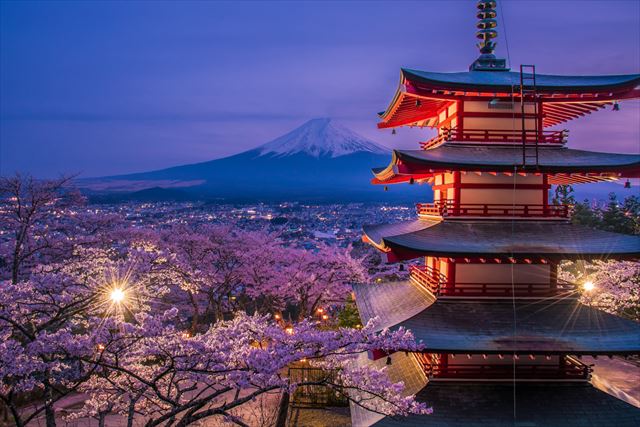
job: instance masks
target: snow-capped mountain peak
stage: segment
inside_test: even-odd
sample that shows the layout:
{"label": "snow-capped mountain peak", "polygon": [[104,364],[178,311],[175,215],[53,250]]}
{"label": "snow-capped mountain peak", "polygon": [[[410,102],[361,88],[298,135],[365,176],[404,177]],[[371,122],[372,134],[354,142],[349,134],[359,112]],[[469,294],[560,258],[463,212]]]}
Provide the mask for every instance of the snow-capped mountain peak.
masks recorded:
{"label": "snow-capped mountain peak", "polygon": [[388,154],[389,150],[372,141],[365,138],[345,127],[335,123],[330,118],[320,118],[310,120],[292,131],[280,137],[257,148],[260,156],[268,155],[277,156],[287,156],[295,154],[305,154],[315,157],[338,157],[358,152],[368,152],[378,154]]}

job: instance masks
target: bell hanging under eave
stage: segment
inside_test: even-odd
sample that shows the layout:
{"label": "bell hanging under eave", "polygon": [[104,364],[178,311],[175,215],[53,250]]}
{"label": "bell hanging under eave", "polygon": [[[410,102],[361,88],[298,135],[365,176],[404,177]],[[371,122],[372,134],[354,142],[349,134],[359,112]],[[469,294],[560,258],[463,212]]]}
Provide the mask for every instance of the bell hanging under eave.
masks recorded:
{"label": "bell hanging under eave", "polygon": [[392,135],[396,135],[396,133],[397,133],[395,128],[393,128],[391,133]]}
{"label": "bell hanging under eave", "polygon": [[624,188],[626,189],[630,189],[631,187],[631,182],[627,179],[625,183],[624,184]]}
{"label": "bell hanging under eave", "polygon": [[618,102],[616,101],[615,101],[612,108],[612,111],[620,111],[620,106]]}

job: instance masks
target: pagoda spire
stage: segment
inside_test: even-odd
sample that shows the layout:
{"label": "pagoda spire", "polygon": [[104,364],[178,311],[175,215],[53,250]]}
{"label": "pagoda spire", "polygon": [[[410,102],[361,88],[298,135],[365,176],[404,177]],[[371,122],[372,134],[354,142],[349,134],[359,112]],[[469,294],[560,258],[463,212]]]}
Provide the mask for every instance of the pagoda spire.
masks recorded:
{"label": "pagoda spire", "polygon": [[494,40],[498,34],[497,30],[496,9],[497,4],[496,0],[478,0],[477,5],[477,15],[478,21],[476,25],[477,28],[476,37],[481,40],[477,45],[480,51],[480,56],[470,65],[470,71],[487,71],[498,70],[502,71],[507,70],[505,60],[496,58],[494,54],[496,43]]}
{"label": "pagoda spire", "polygon": [[497,20],[495,19],[497,15],[495,8],[496,8],[496,1],[492,0],[481,0],[477,2],[477,14],[478,22],[476,26],[478,30],[475,36],[482,41],[477,44],[481,54],[493,54],[496,44],[492,39],[497,38]]}

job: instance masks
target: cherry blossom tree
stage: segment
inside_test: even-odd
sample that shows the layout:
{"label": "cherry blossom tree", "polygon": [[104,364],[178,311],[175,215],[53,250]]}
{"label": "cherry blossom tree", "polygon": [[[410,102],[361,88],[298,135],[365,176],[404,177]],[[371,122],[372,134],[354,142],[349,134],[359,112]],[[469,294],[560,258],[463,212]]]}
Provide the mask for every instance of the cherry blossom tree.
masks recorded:
{"label": "cherry blossom tree", "polygon": [[[128,298],[143,310],[151,310],[168,289],[159,278],[166,260],[160,252],[137,246],[119,250],[78,247],[63,262],[37,266],[32,270],[28,280],[21,280],[14,284],[9,280],[0,283],[0,335],[3,339],[0,345],[0,398],[10,410],[17,425],[22,426],[44,413],[47,425],[55,425],[53,406],[56,401],[77,390],[94,372],[96,365],[88,361],[101,341],[107,318],[115,314],[131,318],[132,313],[115,310],[111,296],[114,291],[128,294]],[[26,412],[19,408],[20,399],[29,396],[42,395],[42,403],[34,403]]]}
{"label": "cherry blossom tree", "polygon": [[591,263],[582,262],[578,263],[566,262],[561,267],[559,278],[570,282],[581,284],[589,283],[594,285],[588,289],[583,286],[581,290],[580,302],[601,309],[607,312],[629,318],[636,321],[640,321],[640,270],[637,262],[627,261],[608,261],[596,260]]}
{"label": "cherry blossom tree", "polygon": [[[81,391],[89,396],[82,409],[69,417],[94,417],[102,427],[110,413],[125,417],[129,426],[141,418],[148,425],[173,424],[182,426],[215,416],[242,426],[250,424],[244,417],[243,407],[270,393],[289,393],[310,382],[292,382],[285,374],[289,365],[303,359],[321,368],[339,372],[312,383],[329,387],[374,411],[390,415],[429,412],[425,406],[401,395],[402,384],[392,384],[383,371],[352,365],[351,360],[359,353],[375,350],[415,350],[420,348],[408,331],[374,333],[374,326],[329,329],[310,320],[316,308],[342,305],[350,296],[350,283],[365,279],[361,260],[350,255],[350,250],[322,245],[313,252],[285,245],[277,236],[261,231],[243,231],[230,226],[177,226],[159,230],[130,226],[119,215],[108,216],[84,207],[82,198],[68,188],[69,180],[44,181],[18,176],[1,181],[0,243],[0,397],[19,427],[44,419],[48,427],[56,426],[55,402]],[[298,320],[285,326],[271,317],[272,312],[287,309]]]}
{"label": "cherry blossom tree", "polygon": [[280,283],[276,263],[285,257],[280,257],[282,250],[279,242],[272,236],[264,232],[248,232],[218,225],[214,226],[207,225],[196,228],[185,225],[178,225],[162,232],[158,245],[167,251],[171,259],[169,268],[173,271],[176,291],[174,297],[178,297],[190,320],[192,333],[209,323],[223,319],[231,313],[241,308],[247,310],[258,305],[243,303],[242,297],[246,290],[248,284],[265,289],[275,283]]}
{"label": "cherry blossom tree", "polygon": [[[374,369],[353,366],[348,363],[356,354],[374,349],[397,350],[416,350],[420,348],[407,330],[373,332],[373,323],[361,329],[320,330],[314,323],[304,321],[285,331],[267,316],[239,314],[232,320],[218,322],[205,332],[192,336],[174,327],[170,319],[178,313],[174,308],[157,317],[146,314],[137,315],[137,323],[120,325],[102,345],[99,354],[87,362],[99,359],[101,370],[97,380],[85,383],[83,390],[91,396],[78,416],[97,416],[108,408],[129,417],[144,417],[146,427],[168,423],[181,427],[211,417],[219,417],[241,426],[249,425],[237,410],[265,394],[274,391],[291,392],[301,385],[323,385],[358,401],[368,409],[387,415],[404,415],[412,413],[430,413],[425,405],[400,395],[404,385],[391,383],[384,373]],[[302,359],[310,360],[326,369],[338,369],[339,375],[311,382],[292,383],[285,375],[285,367]],[[362,394],[378,397],[373,400],[357,399]]]}
{"label": "cherry blossom tree", "polygon": [[300,319],[311,316],[318,308],[324,305],[338,305],[343,306],[349,298],[351,291],[350,284],[366,280],[365,270],[362,265],[362,260],[354,258],[350,255],[351,247],[343,249],[322,244],[316,252],[311,252],[300,249],[295,250],[291,255],[290,261],[286,267],[286,274],[289,278],[285,286],[280,290],[284,297],[295,303],[298,309],[298,315]]}
{"label": "cherry blossom tree", "polygon": [[122,224],[122,219],[118,216],[92,212],[84,209],[84,198],[71,185],[72,176],[51,180],[39,180],[32,177],[18,174],[11,177],[0,177],[0,278],[8,278],[15,284],[21,278],[27,277],[31,269],[37,265],[60,261],[69,255],[77,245],[94,246],[99,243],[112,242],[113,236],[107,233]]}
{"label": "cherry blossom tree", "polygon": [[64,188],[71,178],[65,177],[55,180],[39,181],[30,176],[23,176],[18,174],[12,177],[0,177],[0,217],[2,225],[3,246],[2,255],[8,261],[11,281],[17,283],[21,268],[28,262],[46,250],[55,248],[56,229],[62,225],[64,219],[60,212],[77,202],[78,195],[74,192],[65,192]]}
{"label": "cherry blossom tree", "polygon": [[350,284],[364,280],[365,274],[361,260],[351,257],[350,248],[342,249],[322,244],[315,252],[284,245],[275,235],[260,231],[240,231],[227,226],[206,226],[196,229],[182,225],[163,232],[160,244],[171,254],[171,264],[176,274],[185,305],[188,306],[193,330],[205,319],[215,321],[223,319],[230,313],[239,309],[265,314],[288,309],[293,312],[298,320],[311,316],[319,306],[345,304],[350,294]]}
{"label": "cherry blossom tree", "polygon": [[[17,425],[24,426],[44,413],[47,425],[55,426],[54,403],[70,393],[82,391],[91,395],[78,416],[93,416],[103,423],[106,415],[112,412],[125,415],[131,424],[134,417],[142,417],[149,427],[170,422],[183,426],[210,417],[220,416],[239,425],[248,425],[236,410],[268,392],[290,392],[305,382],[291,383],[284,373],[290,363],[307,359],[326,369],[340,369],[337,379],[326,378],[313,384],[328,386],[351,397],[361,393],[379,397],[370,403],[370,409],[387,414],[425,413],[426,407],[400,395],[401,384],[392,384],[376,371],[350,367],[346,362],[353,355],[375,349],[387,351],[420,349],[406,330],[375,332],[373,323],[362,329],[323,330],[313,322],[303,321],[285,329],[265,315],[248,315],[240,312],[232,319],[215,323],[204,332],[193,334],[181,327],[177,308],[164,309],[156,302],[169,299],[170,288],[164,285],[165,263],[169,262],[162,252],[151,246],[135,246],[125,251],[79,248],[73,259],[61,265],[42,266],[34,271],[29,280],[13,284],[8,280],[0,289],[0,329],[2,336],[0,367],[0,398],[9,407]],[[43,401],[25,410],[19,407],[19,397],[29,393],[42,393]],[[122,299],[112,297],[117,289],[124,295]]]}

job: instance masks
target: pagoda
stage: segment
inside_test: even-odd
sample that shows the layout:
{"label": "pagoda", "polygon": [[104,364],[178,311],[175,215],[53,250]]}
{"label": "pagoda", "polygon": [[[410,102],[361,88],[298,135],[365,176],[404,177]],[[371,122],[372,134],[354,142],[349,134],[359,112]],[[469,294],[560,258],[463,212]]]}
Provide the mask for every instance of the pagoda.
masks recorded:
{"label": "pagoda", "polygon": [[549,202],[551,186],[603,182],[640,177],[640,155],[616,154],[567,148],[568,132],[557,126],[601,109],[619,110],[619,102],[640,97],[640,75],[568,76],[538,74],[534,65],[523,65],[513,72],[494,54],[496,33],[496,2],[483,0],[477,2],[478,32],[480,55],[465,72],[444,73],[402,69],[399,86],[388,108],[380,116],[379,128],[426,127],[437,129],[437,136],[420,144],[420,150],[394,150],[389,166],[374,169],[373,184],[431,184],[434,203],[417,203],[417,219],[396,224],[365,225],[363,240],[381,251],[389,262],[420,260],[409,267],[407,281],[354,285],[356,301],[363,323],[376,317],[379,329],[405,327],[426,345],[422,353],[382,350],[361,357],[357,363],[385,366],[392,379],[405,382],[405,391],[434,408],[434,414],[395,419],[352,406],[353,426],[561,426],[637,426],[640,422],[639,409],[590,385],[591,369],[582,356],[608,357],[640,354],[640,324],[579,303],[580,284],[566,283],[558,277],[558,265],[564,260],[637,260],[640,256],[640,237],[607,232],[571,224],[571,206]]}

